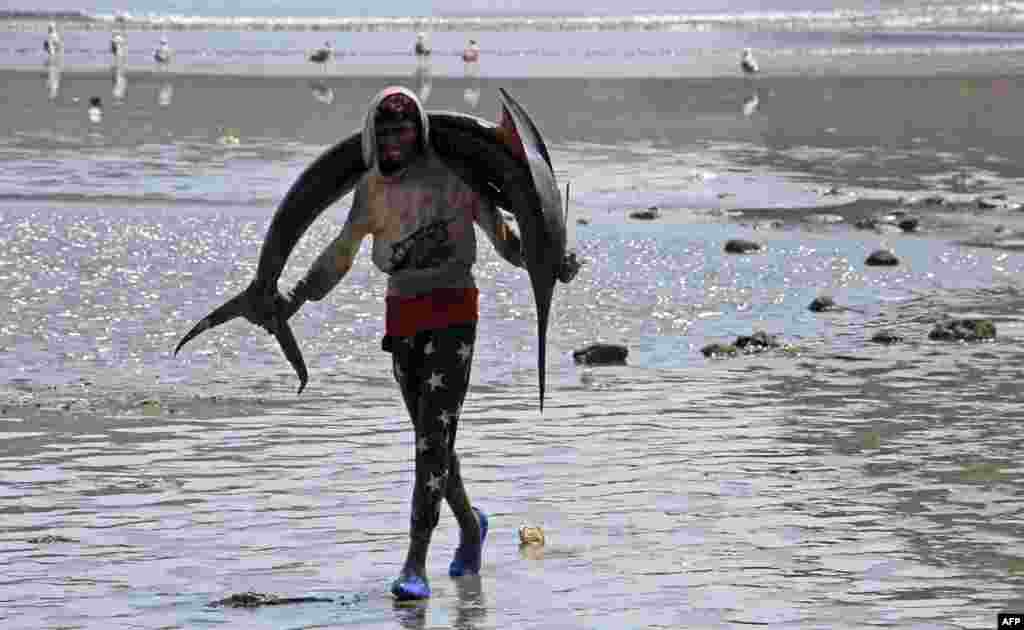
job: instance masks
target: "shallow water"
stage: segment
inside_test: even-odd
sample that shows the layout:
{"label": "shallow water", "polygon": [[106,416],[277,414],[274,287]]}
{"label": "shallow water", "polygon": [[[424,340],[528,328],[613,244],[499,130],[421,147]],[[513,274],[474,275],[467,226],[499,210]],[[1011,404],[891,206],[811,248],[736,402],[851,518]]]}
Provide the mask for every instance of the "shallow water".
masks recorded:
{"label": "shallow water", "polygon": [[[892,271],[865,268],[862,259],[881,237],[846,231],[755,230],[713,222],[580,225],[579,249],[592,263],[557,297],[551,349],[552,380],[543,417],[537,413],[532,308],[522,273],[507,269],[485,248],[478,275],[485,288],[473,386],[458,439],[471,494],[493,517],[480,583],[451,581],[443,572],[458,537],[452,518],[441,519],[429,566],[436,596],[425,606],[395,607],[385,587],[400,566],[411,477],[411,435],[380,347],[381,281],[364,256],[327,303],[305,307],[295,326],[313,375],[304,395],[269,338],[240,322],[200,337],[175,358],[168,351],[190,324],[247,279],[262,235],[255,220],[222,213],[103,211],[68,204],[43,210],[8,209],[3,215],[2,291],[5,295],[2,416],[3,612],[5,627],[417,627],[508,628],[729,627],[754,623],[778,627],[985,628],[999,611],[1021,607],[1021,440],[1012,429],[1020,405],[1021,253],[959,247],[935,237],[887,237],[905,263]],[[998,322],[997,342],[967,346],[927,341],[931,321],[945,315],[987,316]],[[728,361],[704,360],[698,348],[759,329],[780,334],[797,349]],[[245,590],[337,598],[337,602],[251,610],[209,608],[208,602]],[[571,364],[571,350],[599,338],[630,345],[629,367],[582,369]],[[520,552],[516,530],[525,523],[543,525],[549,542],[540,554]],[[765,253],[738,257],[722,254],[723,239],[738,235],[765,241]],[[820,292],[863,311],[815,316],[805,306]],[[865,339],[883,325],[908,337],[900,347],[872,347]],[[317,230],[296,256],[307,260],[338,226]],[[28,538],[59,534],[76,542],[31,545]]]}

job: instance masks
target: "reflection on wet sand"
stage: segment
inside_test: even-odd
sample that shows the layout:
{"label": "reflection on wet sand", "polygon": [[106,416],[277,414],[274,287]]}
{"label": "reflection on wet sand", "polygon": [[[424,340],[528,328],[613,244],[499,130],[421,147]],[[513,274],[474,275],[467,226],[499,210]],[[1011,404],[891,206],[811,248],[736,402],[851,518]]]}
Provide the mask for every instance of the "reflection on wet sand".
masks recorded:
{"label": "reflection on wet sand", "polygon": [[126,91],[127,85],[125,69],[123,65],[118,64],[113,67],[113,81],[112,96],[116,104],[123,101]]}
{"label": "reflection on wet sand", "polygon": [[454,580],[457,597],[457,605],[455,622],[452,627],[459,630],[477,630],[486,619],[488,612],[480,575],[466,576]]}
{"label": "reflection on wet sand", "polygon": [[477,630],[487,625],[488,609],[480,575],[471,575],[452,579],[455,592],[455,600],[439,597],[435,597],[430,600],[394,602],[393,607],[395,620],[400,627],[410,630],[421,630],[428,627],[428,614],[433,607],[454,608],[454,616],[449,613],[450,627],[456,630]]}
{"label": "reflection on wet sand", "polygon": [[755,91],[744,99],[741,109],[742,112],[745,117],[749,117],[756,113],[760,104],[760,99],[759,92]]}
{"label": "reflection on wet sand", "polygon": [[426,104],[429,98],[432,88],[432,67],[429,55],[417,56],[417,62],[416,69],[414,73],[415,91],[422,104]]}
{"label": "reflection on wet sand", "polygon": [[329,105],[333,103],[335,96],[334,90],[326,84],[326,82],[318,80],[312,80],[309,84],[310,89],[315,99],[320,102]]}
{"label": "reflection on wet sand", "polygon": [[478,105],[480,97],[480,74],[479,61],[475,60],[465,62],[465,77],[467,84],[463,94],[464,101],[472,109],[476,109]]}
{"label": "reflection on wet sand", "polygon": [[57,98],[59,91],[61,76],[61,64],[58,62],[48,63],[47,72],[47,77],[46,82],[48,95],[48,99],[52,101]]}
{"label": "reflection on wet sand", "polygon": [[173,95],[173,85],[169,80],[162,83],[158,91],[157,100],[158,105],[162,107],[169,107],[171,103]]}

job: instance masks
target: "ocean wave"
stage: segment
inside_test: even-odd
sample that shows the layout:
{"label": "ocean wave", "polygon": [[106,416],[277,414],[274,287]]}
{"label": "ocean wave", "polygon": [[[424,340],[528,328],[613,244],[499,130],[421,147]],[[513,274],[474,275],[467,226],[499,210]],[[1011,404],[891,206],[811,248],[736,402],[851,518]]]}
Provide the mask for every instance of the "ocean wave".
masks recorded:
{"label": "ocean wave", "polygon": [[152,192],[139,194],[117,193],[93,193],[81,192],[65,193],[47,192],[43,193],[29,192],[0,192],[0,201],[15,202],[28,202],[43,203],[47,202],[68,203],[105,203],[115,205],[164,205],[202,207],[261,207],[274,206],[280,199],[255,196],[247,199],[229,198],[212,198],[208,196],[184,196]]}
{"label": "ocean wave", "polygon": [[691,13],[583,16],[579,15],[466,15],[387,17],[343,16],[218,16],[175,14],[88,13],[79,11],[0,10],[0,28],[11,30],[40,30],[49,21],[59,21],[64,29],[105,29],[118,24],[127,29],[150,30],[223,30],[355,32],[362,31],[631,31],[642,30],[659,31],[716,30],[720,29],[818,31],[897,30],[992,30],[1015,31],[1024,29],[1024,2],[1003,1],[960,4],[938,4],[870,10],[839,9],[824,11],[762,11],[735,13]]}

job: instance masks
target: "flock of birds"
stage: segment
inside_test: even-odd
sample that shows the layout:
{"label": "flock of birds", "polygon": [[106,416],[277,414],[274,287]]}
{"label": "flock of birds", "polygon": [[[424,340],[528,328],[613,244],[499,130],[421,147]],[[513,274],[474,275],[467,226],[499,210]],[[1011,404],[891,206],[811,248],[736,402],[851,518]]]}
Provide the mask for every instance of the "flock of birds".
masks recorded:
{"label": "flock of birds", "polygon": [[[115,99],[123,89],[123,72],[127,56],[125,37],[122,31],[114,31],[110,44],[110,51],[113,56],[114,68],[121,71],[117,76],[121,84],[115,84]],[[43,47],[52,68],[60,67],[63,54],[63,43],[55,23],[50,23]],[[425,74],[432,51],[427,41],[426,33],[421,32],[416,35],[413,51],[420,65],[418,73]],[[335,56],[334,45],[330,41],[308,54],[308,61],[320,65],[325,70]],[[152,58],[159,68],[166,69],[173,61],[173,53],[166,36],[162,36]],[[477,68],[480,57],[480,48],[475,39],[470,39],[462,54],[462,59],[467,65],[467,73],[473,68]],[[750,48],[745,48],[741,54],[739,66],[743,74],[749,77],[758,73],[760,68]],[[333,90],[321,83],[313,83],[313,93],[317,99],[326,103],[332,103],[334,98]],[[100,122],[102,115],[102,103],[98,96],[90,99],[89,118],[94,122]],[[756,93],[745,101],[742,108],[744,115],[749,116],[757,109],[759,100]],[[480,94],[472,88],[467,88],[466,101],[474,106]],[[162,105],[169,103],[170,97],[169,88],[161,91],[160,101]],[[429,80],[425,80],[421,96],[424,101],[429,89]],[[56,81],[50,86],[51,98],[56,97]]]}
{"label": "flock of birds", "polygon": [[[54,23],[50,23],[48,27],[48,33],[43,43],[43,47],[50,61],[55,62],[62,60],[63,50],[63,42]],[[110,44],[110,51],[113,56],[115,65],[123,66],[127,57],[126,43],[124,34],[120,31],[113,33]],[[161,67],[167,67],[173,59],[173,52],[169,45],[167,37],[163,36],[159,39],[159,44],[153,53],[153,60]]]}
{"label": "flock of birds", "polygon": [[[333,46],[330,42],[325,42],[324,46],[316,49],[308,56],[308,61],[326,66],[326,64],[333,60],[335,53]],[[416,34],[416,40],[414,46],[414,53],[417,58],[422,60],[429,57],[432,51],[426,40],[426,33],[421,32]],[[475,63],[479,62],[480,50],[479,46],[475,39],[470,39],[468,44],[462,55],[463,61],[467,63]]]}
{"label": "flock of birds", "polygon": [[[48,32],[43,44],[44,49],[51,60],[59,59],[63,52],[63,45],[55,23],[48,25]],[[320,64],[324,69],[336,57],[333,45],[328,41],[323,46],[311,52],[308,57],[309,62]],[[124,34],[116,31],[112,36],[110,49],[116,65],[123,65],[127,55]],[[167,36],[163,36],[153,54],[154,61],[161,67],[165,67],[172,62],[173,52],[168,43]],[[741,52],[740,69],[745,75],[750,76],[759,73],[759,66],[750,48],[746,48]],[[416,57],[421,60],[428,58],[432,52],[425,33],[421,32],[416,35],[414,51]],[[481,49],[474,39],[470,39],[461,57],[465,63],[478,63]]]}

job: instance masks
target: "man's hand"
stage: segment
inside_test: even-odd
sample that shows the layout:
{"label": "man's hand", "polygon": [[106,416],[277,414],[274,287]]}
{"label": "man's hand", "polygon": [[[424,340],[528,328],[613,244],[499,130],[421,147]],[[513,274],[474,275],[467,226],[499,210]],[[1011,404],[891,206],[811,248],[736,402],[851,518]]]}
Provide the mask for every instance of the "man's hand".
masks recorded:
{"label": "man's hand", "polygon": [[575,278],[585,261],[580,261],[576,256],[575,252],[567,252],[564,257],[560,268],[557,275],[558,279],[563,283],[569,283]]}
{"label": "man's hand", "polygon": [[299,309],[306,300],[293,296],[294,291],[286,296],[279,291],[275,291],[274,295],[268,295],[256,304],[252,304],[252,313],[246,315],[246,319],[272,333],[277,333],[281,323],[287,322]]}

